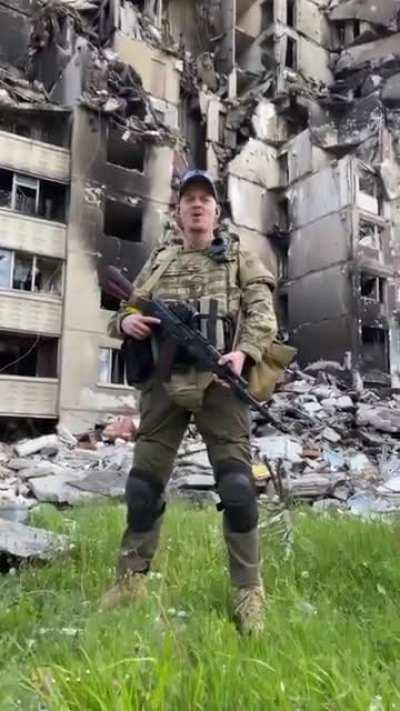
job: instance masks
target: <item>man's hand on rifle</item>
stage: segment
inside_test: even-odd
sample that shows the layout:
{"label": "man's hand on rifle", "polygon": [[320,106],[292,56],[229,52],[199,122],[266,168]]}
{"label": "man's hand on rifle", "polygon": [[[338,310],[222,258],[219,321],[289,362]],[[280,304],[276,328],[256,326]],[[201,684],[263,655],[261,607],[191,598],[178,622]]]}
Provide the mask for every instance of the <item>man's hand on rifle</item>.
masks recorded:
{"label": "man's hand on rifle", "polygon": [[[228,365],[235,375],[240,376],[242,372],[247,355],[243,352],[239,350],[233,351],[222,356],[221,357],[218,362],[219,365]],[[231,387],[226,383],[217,377],[216,376],[216,381],[223,385],[225,387]]]}
{"label": "man's hand on rifle", "polygon": [[137,340],[144,340],[151,335],[153,326],[160,324],[160,319],[148,316],[144,316],[139,313],[137,313],[124,317],[121,323],[121,330],[127,335]]}

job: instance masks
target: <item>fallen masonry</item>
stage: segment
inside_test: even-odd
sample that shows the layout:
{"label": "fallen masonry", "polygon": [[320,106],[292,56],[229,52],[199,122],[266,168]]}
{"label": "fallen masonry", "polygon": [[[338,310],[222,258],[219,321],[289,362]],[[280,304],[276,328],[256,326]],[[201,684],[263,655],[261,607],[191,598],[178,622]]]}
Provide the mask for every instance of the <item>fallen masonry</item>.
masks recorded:
{"label": "fallen masonry", "polygon": [[22,524],[4,520],[0,518],[0,572],[5,572],[21,561],[30,561],[34,560],[47,561],[69,550],[70,545],[66,536],[60,535],[56,535],[44,530],[27,526]]}
{"label": "fallen masonry", "polygon": [[[270,401],[271,412],[291,433],[283,434],[264,422],[260,414],[253,415],[252,440],[255,479],[261,495],[268,498],[277,495],[273,483],[279,473],[283,489],[282,495],[289,504],[308,503],[319,512],[334,508],[360,515],[378,515],[400,510],[400,397],[394,392],[385,399],[368,390],[353,390],[341,379],[321,364],[318,370],[302,371],[294,365]],[[123,501],[125,481],[131,466],[135,442],[111,436],[109,423],[101,433],[88,433],[76,438],[60,427],[57,434],[20,442],[15,445],[0,444],[0,518],[11,526],[28,520],[30,510],[45,501],[62,507],[109,499]],[[197,504],[210,504],[218,501],[211,467],[203,444],[192,426],[178,453],[175,469],[168,490],[168,498],[182,497]],[[10,548],[10,554],[16,556],[18,549]],[[314,405],[311,416],[309,404]],[[36,556],[33,548],[29,556]],[[132,426],[131,440],[135,430]]]}

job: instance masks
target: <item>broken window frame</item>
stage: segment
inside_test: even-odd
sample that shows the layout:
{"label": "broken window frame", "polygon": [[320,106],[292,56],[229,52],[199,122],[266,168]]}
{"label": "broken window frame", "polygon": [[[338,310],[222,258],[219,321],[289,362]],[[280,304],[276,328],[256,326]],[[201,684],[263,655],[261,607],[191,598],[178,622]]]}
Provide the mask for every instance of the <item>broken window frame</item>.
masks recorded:
{"label": "broken window frame", "polygon": [[[286,34],[285,56],[283,65],[285,69],[289,69],[295,72],[298,70],[298,39],[292,35]],[[289,56],[293,57],[290,63],[289,61]]]}
{"label": "broken window frame", "polygon": [[[40,186],[40,182],[38,178],[33,178],[20,173],[13,173],[13,180],[11,198],[11,209],[14,211],[25,215],[32,216],[38,215],[39,209]],[[18,208],[18,188],[24,188],[35,192],[35,203],[34,212],[29,212]]]}
{"label": "broken window frame", "polygon": [[[129,386],[127,382],[126,369],[123,361],[123,357],[120,349],[110,347],[100,346],[98,350],[98,364],[97,383],[99,387],[128,388]],[[117,373],[117,382],[113,381],[113,373]],[[103,374],[102,369],[105,368],[105,373]],[[123,375],[121,380],[122,370],[123,368]]]}
{"label": "broken window frame", "polygon": [[297,0],[286,0],[286,25],[292,29],[296,29],[297,19]]}
{"label": "broken window frame", "polygon": [[[384,372],[389,372],[390,368],[390,356],[389,352],[390,344],[390,334],[388,328],[381,328],[367,324],[362,324],[360,331],[360,339],[362,362],[362,370],[369,371],[380,370]],[[371,353],[375,345],[380,347],[381,352],[380,357],[381,363],[374,364],[371,357],[377,354]],[[373,334],[375,338],[370,338]]]}
{"label": "broken window frame", "polygon": [[[53,223],[66,224],[67,198],[67,186],[62,182],[33,177],[25,174],[6,169],[0,169],[0,172],[9,176],[9,193],[4,191],[5,195],[0,206],[1,209],[9,210],[29,218],[38,218]],[[34,203],[31,209],[22,209],[18,202],[18,190],[30,190],[34,192]],[[47,216],[43,208],[49,198],[52,204],[51,212],[55,216]],[[57,186],[54,195],[49,192],[52,186]],[[63,191],[62,195],[56,193],[61,187]]]}
{"label": "broken window frame", "polygon": [[[142,142],[138,141],[134,143],[130,138],[128,130],[124,132],[117,129],[110,124],[107,129],[106,148],[106,160],[108,164],[127,170],[136,172],[142,175],[145,173],[146,159],[146,145]],[[137,153],[141,152],[140,159],[140,167],[134,167],[120,162],[116,162],[115,153],[112,149],[113,145],[119,140],[121,143],[125,143],[128,152],[130,148]]]}
{"label": "broken window frame", "polygon": [[[360,273],[360,295],[363,300],[373,303],[378,303],[385,306],[387,302],[387,280],[385,277],[363,270]],[[370,290],[370,294],[365,294],[365,282],[367,281],[373,282]],[[363,278],[364,280],[364,294],[363,291]]]}
{"label": "broken window frame", "polygon": [[[103,206],[103,233],[106,237],[113,238],[128,242],[134,244],[142,243],[143,239],[143,230],[144,212],[145,208],[141,200],[133,205],[122,200],[111,197],[106,197]],[[123,220],[118,222],[118,205],[120,206],[122,211],[132,211],[129,226],[129,230],[125,229],[126,225],[126,213]],[[114,229],[116,221],[118,224],[118,229]],[[112,214],[117,209],[117,214]]]}
{"label": "broken window frame", "polygon": [[261,33],[271,28],[275,24],[274,4],[273,0],[263,0],[261,3]]}
{"label": "broken window frame", "polygon": [[[356,175],[356,189],[357,195],[361,197],[364,196],[363,201],[358,199],[357,202],[359,209],[360,209],[367,213],[382,217],[383,215],[384,204],[382,187],[379,175],[368,166],[360,162],[358,168]],[[373,191],[367,191],[362,189],[362,182],[363,176],[369,177],[373,183]],[[370,202],[366,204],[366,198]]]}
{"label": "broken window frame", "polygon": [[[0,248],[0,252],[10,252],[9,285],[3,287],[0,283],[0,291],[11,291],[15,293],[26,293],[38,295],[47,298],[54,298],[60,301],[63,297],[64,279],[64,270],[62,260],[49,256],[37,255],[25,252],[21,250],[12,250]],[[31,261],[31,267],[30,269],[31,275],[35,275],[39,272],[38,263],[42,260],[54,261],[56,266],[55,274],[60,270],[59,284],[58,291],[48,291],[42,288],[36,289],[36,280],[31,278],[30,289],[19,288],[14,286],[15,281],[16,259],[18,256]]]}
{"label": "broken window frame", "polygon": [[[16,333],[9,331],[2,331],[0,335],[0,360],[3,360],[2,354],[6,353],[7,341],[11,344],[9,347],[11,351],[6,359],[5,363],[1,362],[1,375],[6,378],[28,378],[34,380],[50,380],[57,381],[59,377],[59,355],[60,341],[59,337],[52,337],[29,334]],[[26,372],[26,369],[34,365],[35,372]],[[50,370],[45,374],[40,371],[44,366]],[[54,352],[45,351],[49,345]]]}
{"label": "broken window frame", "polygon": [[283,187],[288,186],[289,182],[289,154],[287,150],[281,152],[278,156],[279,180],[279,185]]}
{"label": "broken window frame", "polygon": [[279,282],[284,282],[288,280],[289,276],[289,241],[285,239],[279,239],[276,243],[277,274]]}
{"label": "broken window frame", "polygon": [[[387,222],[381,218],[364,211],[359,212],[358,220],[357,241],[359,250],[360,249],[370,250],[376,252],[378,256],[377,258],[381,263],[384,259],[384,247],[385,231],[387,230],[388,226]],[[370,245],[366,244],[362,244],[362,240],[366,238],[360,236],[360,228],[362,223],[366,223],[372,227],[374,231],[374,238],[375,244]]]}

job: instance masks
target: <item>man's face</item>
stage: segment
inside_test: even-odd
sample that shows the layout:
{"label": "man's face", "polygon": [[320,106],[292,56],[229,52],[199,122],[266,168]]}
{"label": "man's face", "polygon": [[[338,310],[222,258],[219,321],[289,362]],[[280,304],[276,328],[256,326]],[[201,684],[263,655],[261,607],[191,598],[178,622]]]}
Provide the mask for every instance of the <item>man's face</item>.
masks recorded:
{"label": "man's face", "polygon": [[182,196],[179,203],[179,211],[184,233],[195,233],[195,232],[212,234],[215,227],[218,214],[218,207],[215,199],[207,187],[199,183],[193,183],[187,187]]}

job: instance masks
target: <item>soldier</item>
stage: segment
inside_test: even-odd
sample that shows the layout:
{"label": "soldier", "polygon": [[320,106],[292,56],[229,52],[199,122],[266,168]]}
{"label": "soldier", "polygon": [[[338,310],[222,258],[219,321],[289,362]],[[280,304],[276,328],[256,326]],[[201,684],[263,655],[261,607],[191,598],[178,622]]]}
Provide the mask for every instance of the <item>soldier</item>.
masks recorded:
{"label": "soldier", "polygon": [[[109,607],[146,593],[146,576],[158,544],[160,528],[165,507],[164,490],[172,471],[176,453],[192,415],[206,445],[223,511],[223,531],[227,548],[231,581],[235,589],[235,616],[243,633],[260,632],[264,629],[265,596],[260,570],[260,559],[257,500],[252,474],[248,407],[210,373],[201,371],[181,349],[177,353],[169,379],[163,382],[153,376],[143,384],[140,402],[140,423],[134,451],[134,462],[126,484],[127,528],[123,537],[117,572],[117,583],[105,596],[103,605]],[[151,338],[157,319],[132,312],[136,294],[151,294],[166,301],[190,301],[196,305],[200,313],[201,329],[222,353],[220,364],[227,364],[239,375],[260,359],[276,335],[277,327],[272,301],[273,277],[254,254],[242,248],[234,235],[214,236],[220,215],[217,193],[213,181],[205,171],[193,170],[183,176],[179,191],[178,218],[183,237],[180,244],[162,246],[154,250],[135,282],[131,298],[111,321],[110,333],[140,341]]]}

